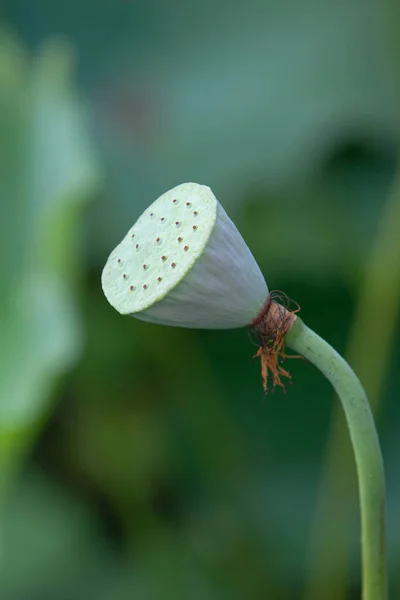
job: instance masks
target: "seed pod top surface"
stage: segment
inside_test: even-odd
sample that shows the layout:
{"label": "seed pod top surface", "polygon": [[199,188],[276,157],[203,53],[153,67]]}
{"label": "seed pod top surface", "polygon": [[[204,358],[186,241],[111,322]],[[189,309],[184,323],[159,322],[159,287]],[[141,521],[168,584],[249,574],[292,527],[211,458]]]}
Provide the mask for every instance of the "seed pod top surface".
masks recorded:
{"label": "seed pod top surface", "polygon": [[102,284],[105,295],[112,306],[122,314],[133,314],[144,310],[160,300],[182,280],[204,250],[215,224],[217,211],[217,201],[211,190],[206,186],[190,183],[184,183],[165,193],[150,205],[131,228],[122,241],[110,254],[102,274]]}

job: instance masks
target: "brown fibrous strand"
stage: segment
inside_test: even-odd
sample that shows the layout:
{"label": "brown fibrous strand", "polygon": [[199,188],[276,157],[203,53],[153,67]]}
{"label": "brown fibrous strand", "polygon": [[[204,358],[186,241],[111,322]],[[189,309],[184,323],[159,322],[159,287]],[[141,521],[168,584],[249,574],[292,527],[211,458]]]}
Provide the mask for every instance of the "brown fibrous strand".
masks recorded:
{"label": "brown fibrous strand", "polygon": [[285,385],[281,379],[291,382],[291,373],[282,367],[282,363],[285,359],[292,358],[302,358],[301,356],[293,355],[287,355],[285,349],[285,336],[297,318],[296,314],[299,312],[300,308],[296,303],[293,309],[292,303],[284,293],[280,292],[271,292],[268,297],[266,302],[259,314],[250,325],[251,331],[257,336],[259,345],[258,351],[253,358],[260,357],[261,365],[261,370],[264,392],[268,393],[268,385],[271,381],[272,388],[281,387],[286,391]]}

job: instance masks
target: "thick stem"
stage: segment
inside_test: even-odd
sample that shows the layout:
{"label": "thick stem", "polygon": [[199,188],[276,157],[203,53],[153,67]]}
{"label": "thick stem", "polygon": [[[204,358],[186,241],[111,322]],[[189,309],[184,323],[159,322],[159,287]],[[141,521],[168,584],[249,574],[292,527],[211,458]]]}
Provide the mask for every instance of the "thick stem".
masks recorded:
{"label": "thick stem", "polygon": [[354,451],[358,477],[361,514],[362,544],[362,572],[363,600],[387,600],[386,566],[385,491],[385,480],[382,456],[373,418],[365,392],[360,382],[346,361],[326,342],[304,324],[298,317],[286,335],[285,340],[287,345],[310,361],[328,378],[342,402]]}

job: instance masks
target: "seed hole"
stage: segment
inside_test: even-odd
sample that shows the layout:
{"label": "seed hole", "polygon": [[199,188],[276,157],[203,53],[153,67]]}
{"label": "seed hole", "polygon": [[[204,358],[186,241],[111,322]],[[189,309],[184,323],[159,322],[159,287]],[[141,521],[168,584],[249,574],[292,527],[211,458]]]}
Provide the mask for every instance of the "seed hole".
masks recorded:
{"label": "seed hole", "polygon": [[125,274],[123,274],[123,278],[126,279],[127,277],[127,275]]}
{"label": "seed hole", "polygon": [[119,263],[121,263],[121,259],[119,257],[117,261]]}
{"label": "seed hole", "polygon": [[186,245],[185,247],[184,245],[184,251],[187,251],[189,248],[190,247]]}
{"label": "seed hole", "polygon": [[180,226],[180,222],[178,221],[176,221],[175,224],[178,228]]}
{"label": "seed hole", "polygon": [[172,268],[175,268],[176,267],[176,263],[174,262],[172,262],[171,265]]}
{"label": "seed hole", "polygon": [[148,287],[145,283],[143,286],[143,290],[144,288],[146,290]]}
{"label": "seed hole", "polygon": [[165,220],[165,219],[163,216],[161,219],[161,222],[164,222]]}
{"label": "seed hole", "polygon": [[191,205],[191,203],[190,202],[186,202],[186,206],[190,207]]}
{"label": "seed hole", "polygon": [[135,246],[137,251],[139,248],[139,244],[135,244],[137,245]]}
{"label": "seed hole", "polygon": [[160,257],[162,258],[161,259],[164,261],[166,260],[166,256],[164,255]]}
{"label": "seed hole", "polygon": [[195,224],[193,227],[193,230],[197,230],[197,226]]}
{"label": "seed hole", "polygon": [[195,210],[193,214],[196,216],[198,215],[198,212],[196,211]]}
{"label": "seed hole", "polygon": [[179,243],[182,242],[183,237],[182,239],[182,237],[178,237],[177,240]]}
{"label": "seed hole", "polygon": [[173,203],[177,203],[177,199],[173,199]]}
{"label": "seed hole", "polygon": [[162,280],[161,276],[160,278],[159,276],[157,279],[158,282],[161,282]]}
{"label": "seed hole", "polygon": [[130,287],[131,292],[132,290],[133,292],[135,288],[132,284]]}

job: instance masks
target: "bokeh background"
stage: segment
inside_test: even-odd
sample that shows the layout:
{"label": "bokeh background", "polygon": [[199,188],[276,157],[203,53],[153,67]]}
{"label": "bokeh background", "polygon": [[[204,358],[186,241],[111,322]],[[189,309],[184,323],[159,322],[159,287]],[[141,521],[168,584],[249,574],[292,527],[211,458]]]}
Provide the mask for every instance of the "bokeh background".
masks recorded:
{"label": "bokeh background", "polygon": [[186,180],[209,184],[245,237],[271,288],[283,290],[301,305],[303,319],[349,358],[371,395],[386,463],[388,491],[388,536],[391,598],[400,597],[400,524],[400,366],[398,312],[400,297],[400,196],[395,181],[400,128],[400,15],[395,0],[209,1],[70,0],[66,2],[2,0],[0,17],[0,596],[6,600],[252,600],[265,599],[342,600],[360,598],[360,536],[354,465],[338,403],[328,384],[310,364],[292,361],[293,386],[263,398],[259,364],[251,360],[255,350],[247,330],[199,331],[155,326],[118,315],[106,302],[100,286],[101,270],[109,253],[148,204],[166,190]]}

